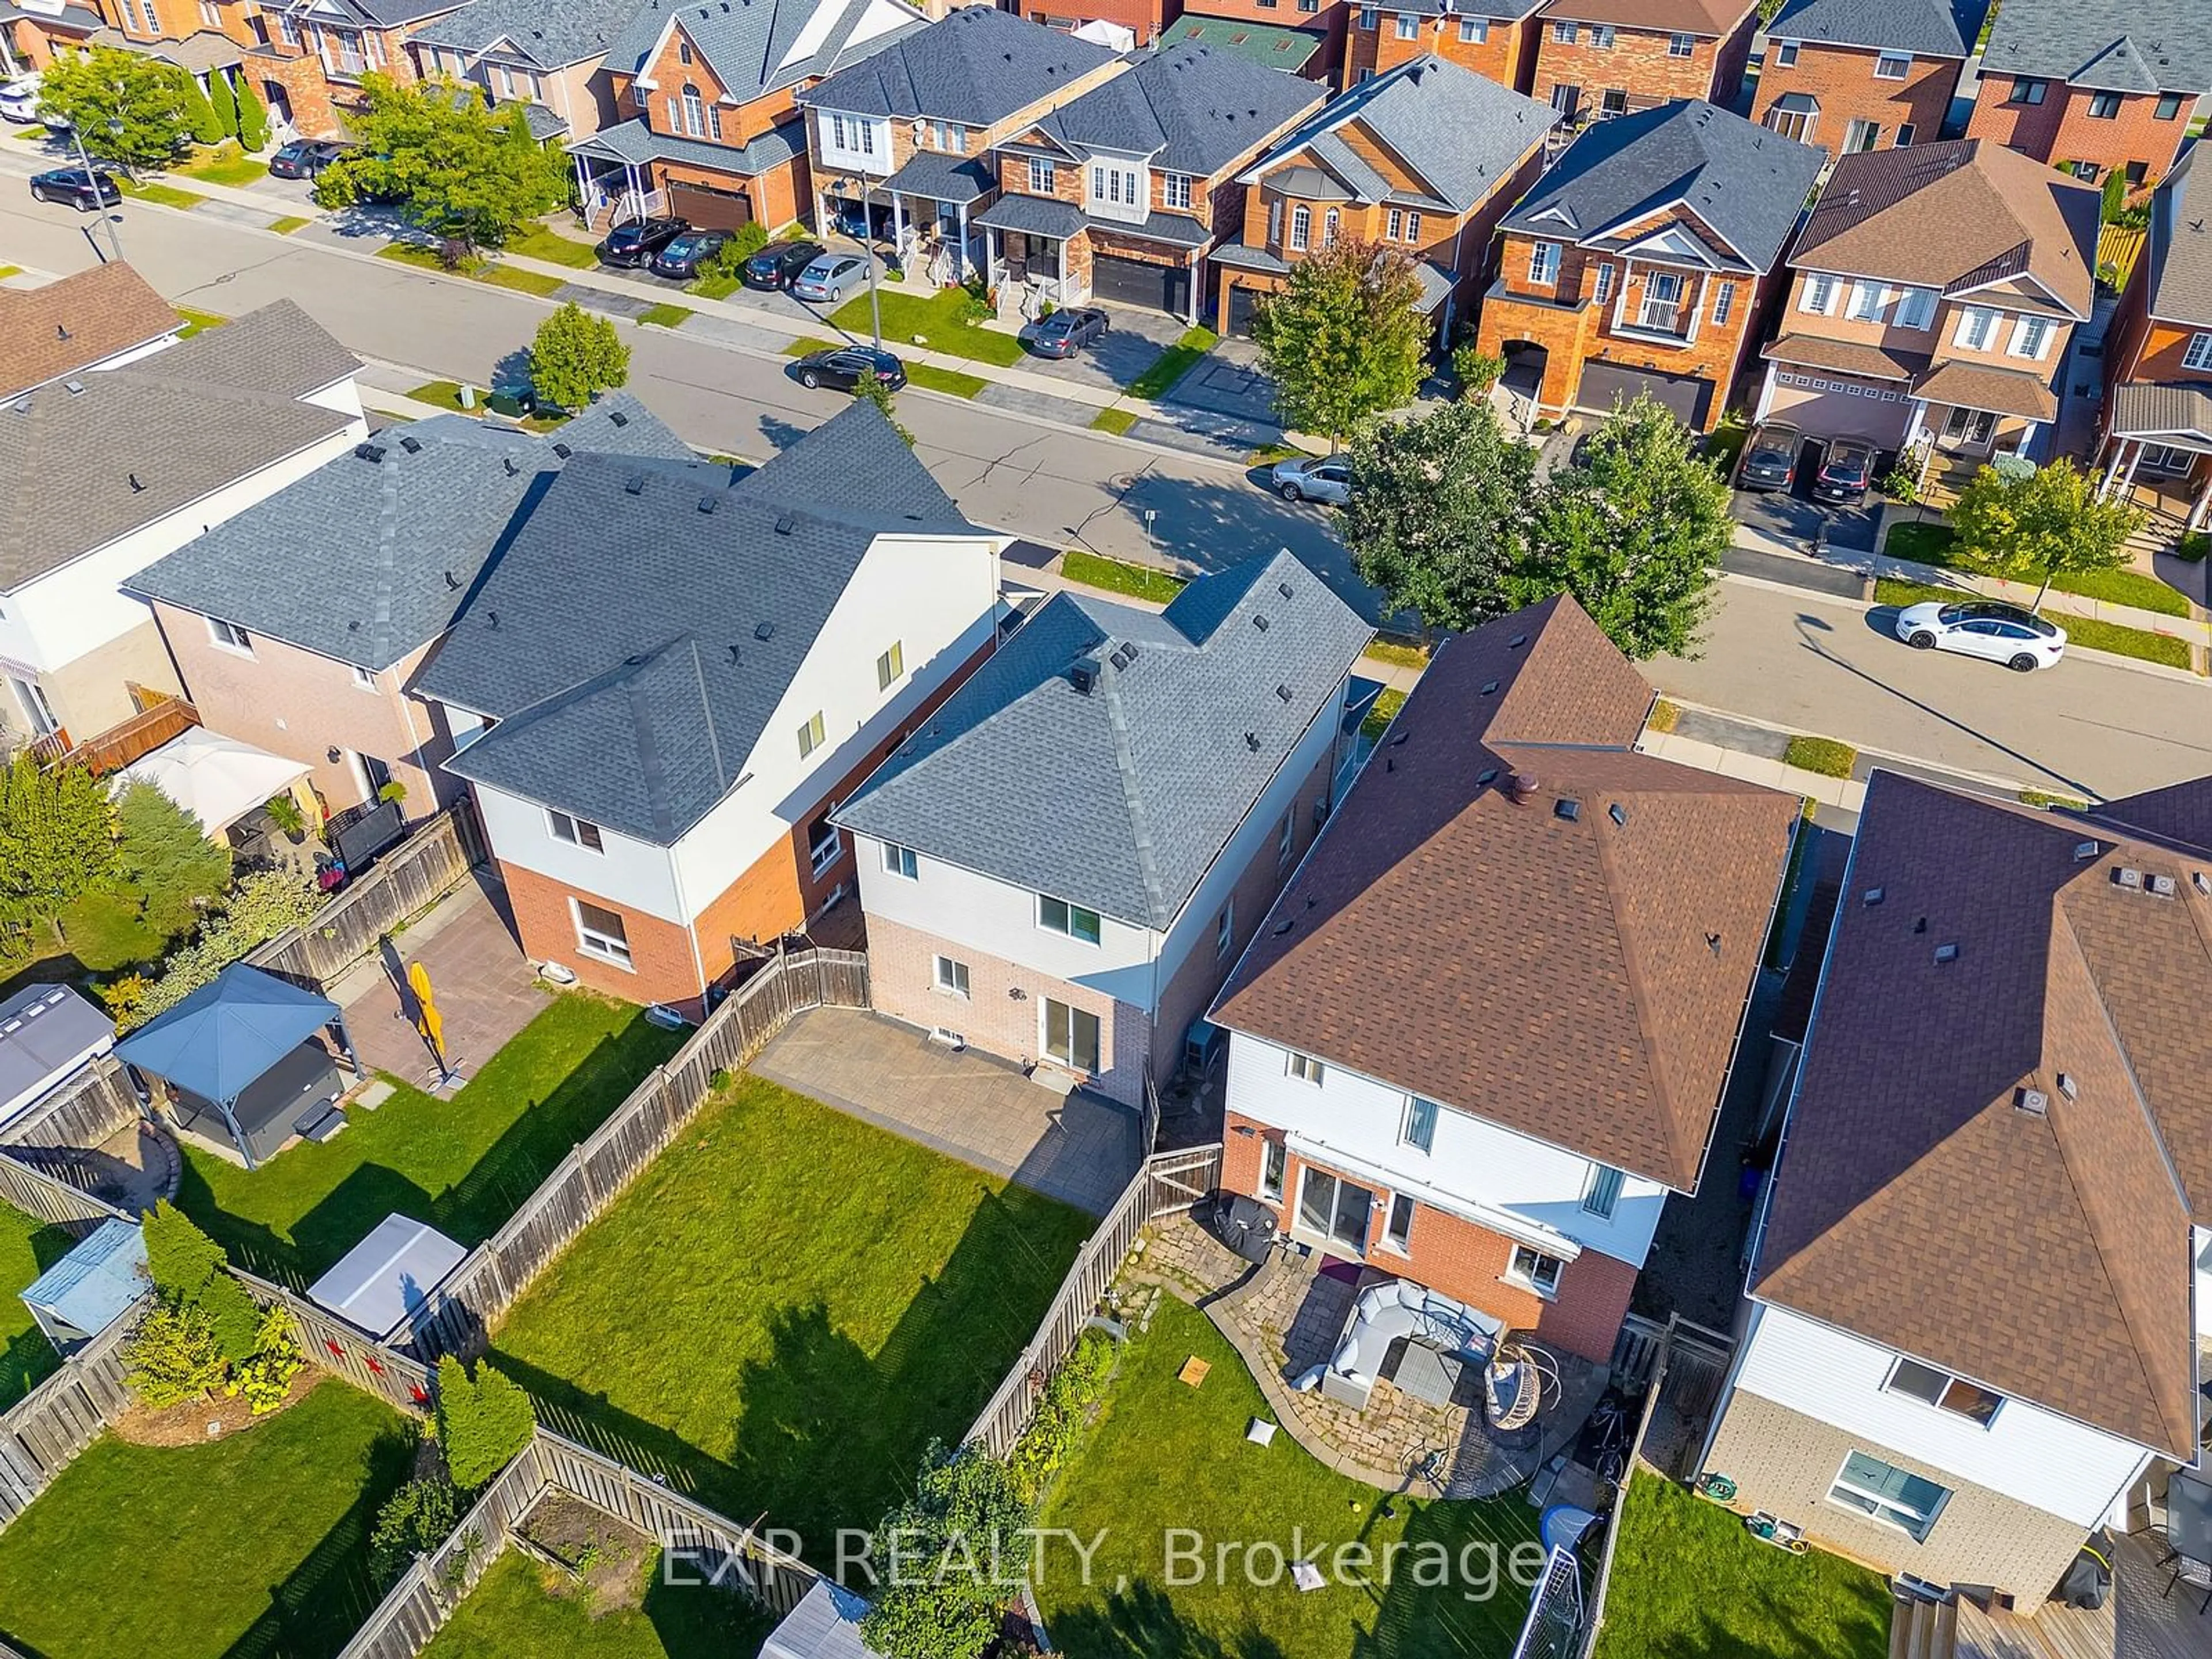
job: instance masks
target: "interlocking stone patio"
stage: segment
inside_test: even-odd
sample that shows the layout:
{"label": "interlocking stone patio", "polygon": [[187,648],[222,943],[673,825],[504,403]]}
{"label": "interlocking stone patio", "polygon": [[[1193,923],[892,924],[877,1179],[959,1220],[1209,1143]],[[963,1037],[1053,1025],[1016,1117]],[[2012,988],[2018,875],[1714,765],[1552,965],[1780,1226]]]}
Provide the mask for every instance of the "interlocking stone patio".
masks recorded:
{"label": "interlocking stone patio", "polygon": [[919,1030],[859,1010],[822,1008],[802,1013],[769,1044],[750,1069],[759,1075],[942,1152],[1098,1215],[1110,1208],[1138,1168],[1139,1129],[1136,1115],[1079,1090],[1063,1100],[1009,1063],[971,1050],[957,1053],[928,1042]]}
{"label": "interlocking stone patio", "polygon": [[1480,1374],[1470,1367],[1449,1404],[1431,1404],[1396,1388],[1385,1370],[1364,1411],[1291,1386],[1297,1376],[1334,1352],[1357,1293],[1352,1282],[1318,1272],[1318,1259],[1278,1252],[1258,1269],[1234,1255],[1185,1215],[1155,1227],[1129,1276],[1164,1286],[1194,1301],[1243,1355],[1280,1421],[1305,1449],[1342,1474],[1389,1491],[1409,1487],[1413,1467],[1429,1452],[1444,1453],[1443,1495],[1457,1499],[1492,1496],[1522,1485],[1574,1439],[1603,1390],[1607,1370],[1570,1354],[1555,1353],[1562,1383],[1528,1428],[1502,1434],[1488,1426],[1480,1402]]}

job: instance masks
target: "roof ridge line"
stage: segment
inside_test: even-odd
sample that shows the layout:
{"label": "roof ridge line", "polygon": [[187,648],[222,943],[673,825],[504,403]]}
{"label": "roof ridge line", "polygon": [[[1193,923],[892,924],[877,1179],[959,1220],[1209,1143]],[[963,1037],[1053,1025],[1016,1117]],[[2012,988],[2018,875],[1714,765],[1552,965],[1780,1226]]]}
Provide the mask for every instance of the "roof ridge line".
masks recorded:
{"label": "roof ridge line", "polygon": [[380,505],[375,594],[371,621],[370,647],[379,667],[389,647],[398,551],[395,520],[398,508],[399,462],[386,469],[380,459]]}
{"label": "roof ridge line", "polygon": [[1150,923],[1160,916],[1164,902],[1160,877],[1147,813],[1137,787],[1133,756],[1118,689],[1118,671],[1110,673],[1102,665],[1099,677],[1108,714],[1108,722],[1114,745],[1116,768],[1129,814],[1133,844],[1145,889]]}
{"label": "roof ridge line", "polygon": [[[1632,929],[1625,920],[1617,896],[1622,877],[1606,841],[1592,823],[1588,831],[1596,853],[1602,879],[1607,912],[1620,950],[1627,986],[1637,1012],[1638,1043],[1644,1055],[1645,1069],[1655,1096],[1673,1174],[1680,1170],[1684,1151],[1674,1112],[1674,1091],[1661,1062],[1661,1057],[1654,1039],[1653,1007],[1632,940]],[[1701,1143],[1696,1155],[1701,1164],[1704,1148]],[[1697,1173],[1694,1168],[1691,1179],[1694,1186]]]}

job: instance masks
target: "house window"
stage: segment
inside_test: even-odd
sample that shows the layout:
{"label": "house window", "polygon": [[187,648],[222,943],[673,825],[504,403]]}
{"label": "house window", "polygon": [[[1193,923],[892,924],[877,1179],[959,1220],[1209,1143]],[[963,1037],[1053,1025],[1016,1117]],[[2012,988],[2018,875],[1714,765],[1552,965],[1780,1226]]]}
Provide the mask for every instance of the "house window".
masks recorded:
{"label": "house window", "polygon": [[2200,371],[2212,371],[2212,332],[2198,332],[2192,335],[2184,353],[2183,362],[2185,368]]}
{"label": "house window", "polygon": [[1392,241],[1401,240],[1403,216],[1403,210],[1395,207],[1388,210],[1386,237]]}
{"label": "house window", "polygon": [[1846,1458],[1828,1493],[1828,1500],[1898,1528],[1918,1542],[1925,1540],[1949,1493],[1945,1487],[1864,1454],[1853,1450]]}
{"label": "house window", "polygon": [[1139,173],[1134,169],[1094,163],[1091,168],[1091,191],[1094,200],[1121,206],[1142,206]]}
{"label": "house window", "polygon": [[1227,955],[1232,945],[1234,938],[1234,897],[1224,907],[1217,918],[1216,933],[1216,950],[1218,957]]}
{"label": "house window", "polygon": [[1679,273],[1654,271],[1646,276],[1640,325],[1650,331],[1671,332],[1676,331],[1684,280]]}
{"label": "house window", "polygon": [[1578,25],[1573,21],[1560,19],[1554,21],[1552,31],[1552,39],[1555,43],[1565,45],[1577,44],[1578,34]]}
{"label": "house window", "polygon": [[1360,9],[1358,15],[1358,26],[1361,30],[1373,32],[1377,27],[1377,9],[1372,7],[1364,7]]}
{"label": "house window", "polygon": [[1395,31],[1396,38],[1401,40],[1417,40],[1419,35],[1421,18],[1418,13],[1401,12],[1395,15]]}
{"label": "house window", "polygon": [[2045,356],[2055,331],[2054,325],[2047,319],[2038,317],[2022,318],[2016,325],[2009,349],[2009,356],[2039,360]]}
{"label": "house window", "polygon": [[202,23],[207,27],[220,30],[222,27],[222,20],[220,7],[214,0],[200,0],[198,13]]}
{"label": "house window", "polygon": [[896,641],[877,659],[876,670],[879,691],[886,690],[903,676],[902,641]]}
{"label": "house window", "polygon": [[1286,1174],[1287,1153],[1285,1143],[1280,1140],[1270,1139],[1263,1142],[1260,1180],[1260,1198],[1268,1202],[1279,1203],[1283,1197]]}
{"label": "house window", "polygon": [[1874,72],[1875,79],[1889,81],[1901,81],[1907,77],[1913,60],[1910,54],[1887,52],[1878,53]]}
{"label": "house window", "polygon": [[209,631],[213,642],[219,647],[249,656],[253,654],[252,640],[247,631],[235,624],[211,616],[208,620]]}
{"label": "house window", "polygon": [[705,136],[704,103],[697,87],[687,83],[681,90],[682,116],[684,131],[690,136],[698,137]]}
{"label": "house window", "polygon": [[710,137],[720,142],[724,137],[722,111],[719,106],[710,106],[707,111]]}
{"label": "house window", "polygon": [[357,689],[374,692],[378,689],[374,672],[355,664],[351,667],[351,676],[353,683]]}
{"label": "house window", "polygon": [[1403,1193],[1393,1195],[1386,1221],[1384,1243],[1400,1253],[1410,1253],[1410,1236],[1416,1205],[1412,1197]]}
{"label": "house window", "polygon": [[1316,14],[1320,8],[1320,0],[1297,0],[1297,10],[1303,14]]}
{"label": "house window", "polygon": [[1529,255],[1528,280],[1533,283],[1547,286],[1557,283],[1560,264],[1560,246],[1557,242],[1538,240],[1532,243]]}
{"label": "house window", "polygon": [[915,849],[885,842],[882,846],[882,864],[885,872],[909,880],[918,880],[918,857]]}
{"label": "house window", "polygon": [[1409,1096],[1406,1103],[1400,1138],[1401,1144],[1413,1146],[1424,1153],[1431,1153],[1439,1108],[1435,1102],[1416,1096]]}
{"label": "house window", "polygon": [[2132,161],[2125,164],[2124,173],[2130,191],[2141,190],[2148,179],[2148,163],[2141,161]]}
{"label": "house window", "polygon": [[1685,33],[1676,32],[1670,34],[1668,43],[1668,57],[1674,58],[1689,58],[1694,55],[1696,40],[1694,36]]}
{"label": "house window", "polygon": [[810,867],[814,878],[819,881],[842,856],[842,834],[838,828],[830,822],[826,813],[813,821],[809,828],[810,843]]}
{"label": "house window", "polygon": [[1915,140],[1916,130],[1913,123],[1903,123],[1897,128],[1893,141],[1893,148],[1910,148]]}
{"label": "house window", "polygon": [[1274,245],[1279,243],[1281,230],[1282,203],[1278,200],[1269,202],[1267,236],[1268,244]]}
{"label": "house window", "polygon": [[1042,157],[1030,157],[1028,162],[1030,191],[1034,194],[1050,195],[1056,191],[1056,165],[1052,160]]}
{"label": "house window", "polygon": [[1779,68],[1795,67],[1798,61],[1800,44],[1795,41],[1779,41],[1773,43],[1772,58],[1773,66]]}
{"label": "house window", "polygon": [[1294,808],[1285,812],[1279,826],[1277,839],[1277,855],[1279,872],[1289,864],[1293,855],[1295,842],[1296,816]]}
{"label": "house window", "polygon": [[1601,24],[1592,24],[1591,28],[1591,45],[1595,49],[1612,50],[1615,44],[1615,30],[1613,25]]}
{"label": "house window", "polygon": [[679,64],[684,66],[691,66],[695,61],[693,47],[687,39],[679,36],[678,43]]}
{"label": "house window", "polygon": [[1832,276],[1821,273],[1814,273],[1807,276],[1800,309],[1807,313],[1823,315],[1832,314],[1836,297],[1836,283]]}
{"label": "house window", "polygon": [[1725,325],[1731,316],[1736,295],[1737,283],[1733,281],[1723,281],[1717,286],[1711,320],[1716,326]]}
{"label": "house window", "polygon": [[2014,76],[2005,101],[2010,105],[2040,106],[2045,100],[2048,84],[2044,79],[2032,76]]}
{"label": "house window", "polygon": [[1309,1166],[1303,1170],[1297,1220],[1302,1227],[1356,1255],[1365,1251],[1375,1195],[1369,1190],[1325,1170]]}
{"label": "house window", "polygon": [[1885,289],[1879,283],[1855,282],[1851,286],[1847,315],[1853,321],[1878,321],[1881,312]]}
{"label": "house window", "polygon": [[1339,238],[1341,219],[1340,210],[1332,206],[1325,211],[1323,247],[1334,247]]}
{"label": "house window", "polygon": [[1968,307],[1961,309],[1959,326],[1955,337],[1955,343],[1969,349],[1987,349],[1992,344],[1999,319],[1999,313],[1987,307]]}
{"label": "house window", "polygon": [[1408,210],[1407,214],[1405,240],[1410,243],[1419,243],[1421,236],[1422,216],[1419,211]]}
{"label": "house window", "polygon": [[1310,236],[1310,210],[1302,204],[1293,207],[1291,214],[1290,247],[1294,250],[1303,251],[1309,247]]}
{"label": "house window", "polygon": [[1317,1086],[1322,1083],[1325,1066],[1317,1058],[1291,1050],[1286,1056],[1286,1074],[1293,1079]]}
{"label": "house window", "polygon": [[1902,1394],[1987,1426],[2003,1401],[2001,1395],[1938,1369],[1906,1358],[1899,1358],[1884,1386],[1888,1391]]}
{"label": "house window", "polygon": [[579,951],[630,969],[634,966],[623,917],[617,913],[586,901],[571,897]]}
{"label": "house window", "polygon": [[1039,895],[1038,924],[1042,929],[1067,936],[1079,942],[1097,945],[1102,940],[1102,922],[1098,913],[1051,896]]}
{"label": "house window", "polygon": [[1593,295],[1595,304],[1604,305],[1608,301],[1613,291],[1614,277],[1614,267],[1607,262],[1597,264],[1595,268]]}
{"label": "house window", "polygon": [[798,744],[801,759],[806,758],[824,743],[826,734],[823,714],[817,710],[798,731]]}
{"label": "house window", "polygon": [[1162,176],[1163,204],[1168,209],[1190,210],[1193,200],[1193,179],[1188,174],[1169,173]]}
{"label": "house window", "polygon": [[1627,110],[1627,93],[1626,88],[1611,88],[1601,90],[1600,109],[1601,116],[1609,118],[1626,114]]}
{"label": "house window", "polygon": [[295,48],[302,46],[301,34],[296,21],[288,14],[280,14],[277,20],[279,38],[286,45]]}
{"label": "house window", "polygon": [[1607,1220],[1613,1217],[1625,1179],[1623,1171],[1602,1164],[1593,1164],[1582,1199],[1582,1208],[1586,1212]]}
{"label": "house window", "polygon": [[2087,105],[2087,113],[2090,118],[2101,119],[2117,119],[2120,112],[2122,100],[2119,93],[2107,91],[2094,92]]}
{"label": "house window", "polygon": [[874,122],[865,118],[833,114],[831,119],[834,144],[838,149],[872,156],[873,153]]}
{"label": "house window", "polygon": [[2154,111],[2154,118],[2160,121],[2169,121],[2179,118],[2186,102],[2182,94],[2175,93],[2162,93],[2157,99]]}
{"label": "house window", "polygon": [[1506,1280],[1534,1291],[1547,1299],[1556,1296],[1564,1264],[1559,1258],[1547,1255],[1529,1246],[1516,1245],[1505,1275]]}
{"label": "house window", "polygon": [[1894,321],[1898,327],[1923,331],[1932,323],[1936,301],[1936,290],[1925,288],[1911,288],[1905,290],[1898,303]]}
{"label": "house window", "polygon": [[951,123],[940,123],[939,130],[939,147],[952,154],[966,154],[966,130],[963,125]]}
{"label": "house window", "polygon": [[555,840],[596,853],[605,853],[601,828],[594,823],[557,811],[548,809],[547,815],[550,833]]}
{"label": "house window", "polygon": [[1076,1072],[1095,1075],[1100,1068],[1101,1024],[1097,1013],[1076,1008],[1048,997],[1042,1000],[1042,1050],[1048,1057]]}
{"label": "house window", "polygon": [[970,979],[969,964],[939,954],[933,957],[933,983],[938,991],[964,1000],[970,999]]}
{"label": "house window", "polygon": [[1843,144],[1843,154],[1853,154],[1871,151],[1878,146],[1881,130],[1879,123],[1862,118],[1855,118],[1848,125]]}
{"label": "house window", "polygon": [[1488,19],[1462,16],[1459,21],[1458,35],[1461,43],[1471,45],[1486,44],[1487,40]]}

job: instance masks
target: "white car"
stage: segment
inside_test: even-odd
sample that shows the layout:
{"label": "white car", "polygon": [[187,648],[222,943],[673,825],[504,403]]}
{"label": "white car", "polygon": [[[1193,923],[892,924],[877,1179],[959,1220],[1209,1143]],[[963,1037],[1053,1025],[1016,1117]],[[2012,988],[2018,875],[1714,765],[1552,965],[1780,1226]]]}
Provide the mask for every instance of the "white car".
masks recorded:
{"label": "white car", "polygon": [[1308,500],[1343,506],[1349,500],[1352,488],[1349,457],[1340,454],[1323,458],[1300,458],[1281,462],[1273,468],[1270,477],[1273,489],[1287,501],[1297,502]]}
{"label": "white car", "polygon": [[13,82],[0,88],[0,119],[19,126],[29,125],[39,119],[37,112],[40,95],[40,83],[34,76]]}
{"label": "white car", "polygon": [[1897,636],[1916,649],[1941,649],[1982,657],[2023,672],[2055,665],[2062,656],[2068,637],[2064,630],[2040,616],[2019,606],[1997,601],[1943,602],[1929,601],[1906,607],[1899,613],[1896,623]]}

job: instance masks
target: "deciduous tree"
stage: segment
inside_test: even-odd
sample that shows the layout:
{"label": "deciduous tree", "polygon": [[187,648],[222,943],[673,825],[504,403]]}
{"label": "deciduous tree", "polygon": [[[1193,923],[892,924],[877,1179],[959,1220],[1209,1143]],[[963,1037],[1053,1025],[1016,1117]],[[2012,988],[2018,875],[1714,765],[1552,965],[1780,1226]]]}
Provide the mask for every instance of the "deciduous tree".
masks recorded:
{"label": "deciduous tree", "polygon": [[878,1578],[878,1595],[861,1628],[866,1645],[887,1659],[977,1659],[999,1636],[1003,1608],[1021,1586],[1020,1565],[1027,1560],[1031,1511],[1019,1498],[1009,1468],[974,1448],[950,1449],[936,1441],[925,1455],[913,1498],[887,1516],[877,1533],[877,1545],[886,1570]]}
{"label": "deciduous tree", "polygon": [[1421,382],[1431,325],[1415,307],[1423,291],[1412,260],[1401,251],[1348,239],[1312,252],[1292,268],[1283,289],[1256,302],[1253,330],[1266,371],[1275,383],[1277,410],[1286,425],[1297,430],[1328,434],[1334,447],[1366,416],[1410,404]]}
{"label": "deciduous tree", "polygon": [[1962,489],[1951,511],[1956,557],[1977,571],[2003,577],[2041,580],[2038,605],[2057,574],[2116,568],[2127,560],[2126,542],[2142,525],[2144,514],[2124,501],[2097,500],[2094,481],[2063,458],[2031,472],[2009,476],[1995,467],[1983,466]]}
{"label": "deciduous tree", "polygon": [[855,381],[852,394],[856,399],[874,405],[910,448],[915,442],[915,434],[897,419],[895,395],[887,382],[872,374],[863,376]]}
{"label": "deciduous tree", "polygon": [[114,810],[104,788],[81,768],[69,764],[46,771],[27,751],[19,752],[0,775],[0,922],[21,925],[52,916],[114,875],[118,866]]}
{"label": "deciduous tree", "polygon": [[190,78],[183,70],[147,56],[110,47],[94,47],[84,57],[58,56],[41,75],[40,111],[70,121],[90,156],[129,168],[163,167],[176,158],[191,137]]}
{"label": "deciduous tree", "polygon": [[629,378],[629,349],[620,340],[612,319],[588,312],[571,301],[545,318],[537,330],[530,350],[532,389],[539,400],[568,410],[583,410],[598,392],[623,386]]}

